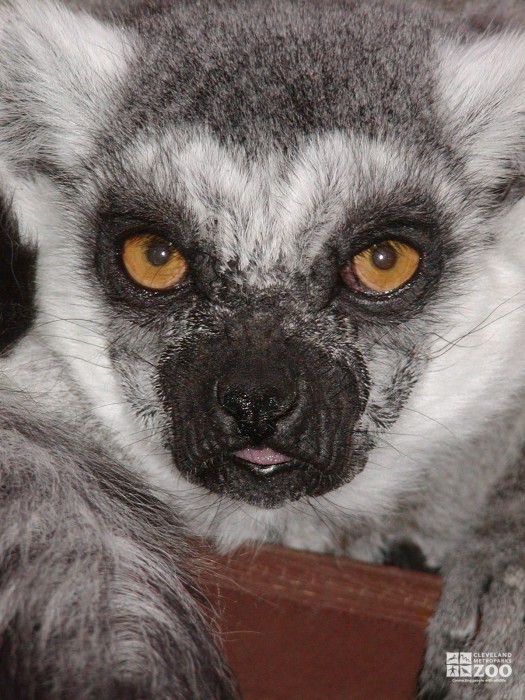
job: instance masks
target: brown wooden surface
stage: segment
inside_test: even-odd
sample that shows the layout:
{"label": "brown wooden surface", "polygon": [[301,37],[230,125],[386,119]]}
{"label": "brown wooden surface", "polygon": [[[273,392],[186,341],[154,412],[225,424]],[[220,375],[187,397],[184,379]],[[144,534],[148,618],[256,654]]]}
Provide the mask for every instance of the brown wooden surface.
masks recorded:
{"label": "brown wooden surface", "polygon": [[274,547],[263,547],[257,552],[243,551],[230,558],[213,557],[214,567],[203,572],[202,581],[211,601],[221,613],[223,637],[226,652],[237,675],[245,700],[405,700],[413,697],[424,648],[425,629],[440,594],[440,580],[436,576],[383,566],[374,566],[335,557]]}

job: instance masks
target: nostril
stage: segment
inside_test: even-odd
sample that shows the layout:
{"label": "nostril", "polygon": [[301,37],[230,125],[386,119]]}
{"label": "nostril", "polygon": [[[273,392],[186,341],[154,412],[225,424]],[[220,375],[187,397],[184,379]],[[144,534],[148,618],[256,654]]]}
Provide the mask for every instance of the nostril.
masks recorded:
{"label": "nostril", "polygon": [[295,402],[295,392],[272,386],[260,386],[252,387],[226,386],[219,384],[217,388],[217,399],[223,410],[235,419],[242,432],[258,427],[259,432],[267,434],[270,427],[272,433],[275,429],[275,421],[288,413]]}
{"label": "nostril", "polygon": [[259,401],[261,406],[266,412],[269,417],[276,418],[280,417],[288,413],[295,402],[295,392],[275,387],[268,387],[261,390]]}
{"label": "nostril", "polygon": [[237,389],[232,389],[222,392],[218,390],[218,401],[225,411],[237,420],[250,422],[252,420],[255,408],[253,399],[248,392]]}

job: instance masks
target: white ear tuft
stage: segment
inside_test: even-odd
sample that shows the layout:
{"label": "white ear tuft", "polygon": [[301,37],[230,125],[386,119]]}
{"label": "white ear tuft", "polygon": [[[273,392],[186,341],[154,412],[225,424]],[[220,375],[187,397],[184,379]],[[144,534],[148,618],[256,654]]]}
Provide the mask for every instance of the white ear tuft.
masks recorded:
{"label": "white ear tuft", "polygon": [[440,73],[440,84],[443,103],[444,120],[451,143],[455,144],[466,157],[467,168],[470,175],[479,180],[481,184],[496,187],[515,176],[525,166],[525,33],[509,33],[481,38],[471,45],[449,47],[443,52]]}
{"label": "white ear tuft", "polygon": [[132,35],[119,29],[107,26],[83,13],[75,13],[47,0],[14,0],[0,8],[0,155],[20,171],[38,162],[57,169],[70,169],[88,154],[95,134],[109,115],[113,94],[119,78],[125,73],[129,43]]}

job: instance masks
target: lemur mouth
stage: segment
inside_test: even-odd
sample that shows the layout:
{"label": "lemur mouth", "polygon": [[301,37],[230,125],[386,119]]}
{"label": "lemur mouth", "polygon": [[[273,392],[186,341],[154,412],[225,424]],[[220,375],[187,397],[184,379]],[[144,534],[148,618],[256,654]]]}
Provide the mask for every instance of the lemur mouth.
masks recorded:
{"label": "lemur mouth", "polygon": [[250,445],[239,448],[238,444],[228,449],[215,452],[211,456],[194,459],[183,466],[181,470],[190,480],[211,492],[227,496],[260,508],[279,508],[289,501],[295,501],[303,497],[319,495],[333,489],[343,483],[344,471],[336,468],[331,462],[321,462],[317,456],[297,453],[294,446],[286,446]]}
{"label": "lemur mouth", "polygon": [[241,450],[234,452],[233,455],[237,463],[248,468],[254,472],[261,475],[270,475],[289,467],[293,465],[296,461],[293,457],[276,451],[269,447],[255,447],[249,446]]}

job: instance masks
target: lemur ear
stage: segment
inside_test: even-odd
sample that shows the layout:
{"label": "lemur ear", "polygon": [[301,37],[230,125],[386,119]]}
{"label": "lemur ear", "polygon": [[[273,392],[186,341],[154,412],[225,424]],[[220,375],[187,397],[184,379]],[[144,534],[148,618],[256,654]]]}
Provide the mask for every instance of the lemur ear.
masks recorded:
{"label": "lemur ear", "polygon": [[47,0],[13,0],[0,7],[0,158],[4,158],[20,173],[36,165],[53,170],[70,170],[89,154],[94,135],[110,112],[114,92],[121,76],[126,69],[128,33],[109,27],[83,13],[76,13]]}
{"label": "lemur ear", "polygon": [[449,142],[463,154],[468,175],[482,187],[495,192],[504,190],[512,182],[525,175],[525,34],[509,33],[482,37],[473,44],[453,47],[446,50],[442,56],[440,81],[442,94],[443,122],[448,133]]}

